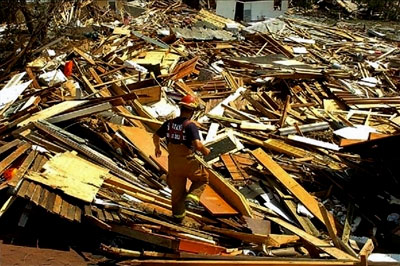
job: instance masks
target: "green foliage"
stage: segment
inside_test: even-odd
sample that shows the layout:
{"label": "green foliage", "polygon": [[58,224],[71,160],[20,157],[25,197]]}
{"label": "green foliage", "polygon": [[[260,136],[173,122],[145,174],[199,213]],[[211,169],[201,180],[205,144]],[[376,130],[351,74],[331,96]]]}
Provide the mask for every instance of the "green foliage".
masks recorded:
{"label": "green foliage", "polygon": [[[366,9],[363,15],[366,19],[370,18],[390,20],[400,20],[400,0],[353,0],[361,5],[363,9]],[[293,0],[292,3],[295,6],[306,8],[310,8],[314,4],[318,2],[318,0]],[[330,2],[334,2],[334,0],[329,0]]]}

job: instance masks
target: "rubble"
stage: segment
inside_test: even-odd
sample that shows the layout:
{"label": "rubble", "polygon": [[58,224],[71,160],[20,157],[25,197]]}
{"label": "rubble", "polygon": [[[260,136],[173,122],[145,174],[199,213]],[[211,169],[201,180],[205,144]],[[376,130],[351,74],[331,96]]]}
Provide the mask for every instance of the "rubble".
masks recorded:
{"label": "rubble", "polygon": [[[400,75],[398,45],[378,35],[354,30],[350,27],[332,27],[297,18],[286,16],[257,25],[243,25],[205,10],[194,10],[179,1],[153,1],[140,6],[140,11],[127,23],[121,16],[98,5],[92,8],[100,15],[92,17],[75,13],[67,1],[61,23],[79,22],[82,27],[54,38],[36,50],[35,59],[1,79],[0,94],[0,190],[2,197],[0,219],[11,219],[13,213],[19,216],[18,226],[25,228],[33,212],[41,210],[70,224],[96,227],[102,234],[125,240],[103,242],[97,248],[123,265],[159,265],[164,261],[220,264],[226,263],[280,265],[385,265],[367,260],[375,247],[394,253],[399,239],[399,184],[397,147],[399,140]],[[214,151],[207,157],[196,156],[210,174],[210,181],[200,200],[205,210],[191,209],[182,224],[175,224],[171,216],[170,190],[166,184],[168,153],[164,142],[161,157],[156,158],[151,136],[164,120],[177,116],[177,102],[186,94],[195,95],[204,108],[194,116],[203,140]],[[345,1],[334,1],[345,8],[355,10]],[[22,203],[25,209],[13,208]]]}

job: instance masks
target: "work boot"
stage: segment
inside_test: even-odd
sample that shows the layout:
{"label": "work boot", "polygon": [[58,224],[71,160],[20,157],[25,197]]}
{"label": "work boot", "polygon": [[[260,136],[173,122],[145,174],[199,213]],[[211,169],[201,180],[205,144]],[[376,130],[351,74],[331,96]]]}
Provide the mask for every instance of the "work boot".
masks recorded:
{"label": "work boot", "polygon": [[185,217],[180,218],[176,217],[173,216],[172,218],[173,222],[177,224],[181,224],[183,222],[184,218]]}
{"label": "work boot", "polygon": [[185,205],[186,209],[194,210],[197,211],[201,211],[201,212],[205,210],[204,207],[199,204],[199,201],[195,200],[190,194],[186,197],[185,201]]}
{"label": "work boot", "polygon": [[186,211],[183,212],[183,213],[179,215],[175,214],[173,214],[172,219],[175,223],[181,224],[186,215]]}

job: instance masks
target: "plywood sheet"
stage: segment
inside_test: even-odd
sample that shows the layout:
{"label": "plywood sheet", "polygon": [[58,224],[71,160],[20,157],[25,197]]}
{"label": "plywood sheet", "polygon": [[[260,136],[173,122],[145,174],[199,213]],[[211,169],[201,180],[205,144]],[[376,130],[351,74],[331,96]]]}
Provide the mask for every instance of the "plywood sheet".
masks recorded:
{"label": "plywood sheet", "polygon": [[26,175],[27,178],[48,186],[62,190],[66,194],[87,202],[91,202],[101,186],[105,178],[107,178],[109,170],[96,165],[79,157],[70,151],[62,154],[58,154],[48,161],[43,167],[45,169],[44,173],[38,174],[40,173],[31,172]]}

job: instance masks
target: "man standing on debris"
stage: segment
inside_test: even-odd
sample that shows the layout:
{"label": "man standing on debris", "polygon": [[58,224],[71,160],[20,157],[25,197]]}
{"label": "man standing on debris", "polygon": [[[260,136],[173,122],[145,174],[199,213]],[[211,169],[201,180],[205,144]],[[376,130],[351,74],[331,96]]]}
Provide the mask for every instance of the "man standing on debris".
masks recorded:
{"label": "man standing on debris", "polygon": [[[167,138],[169,155],[168,160],[168,172],[167,183],[172,191],[172,210],[174,218],[177,222],[181,222],[185,216],[187,207],[193,207],[198,206],[200,197],[208,181],[208,174],[200,163],[196,159],[194,155],[194,151],[198,151],[207,156],[211,151],[203,145],[200,140],[199,131],[195,123],[190,120],[198,106],[194,97],[190,95],[186,95],[179,103],[181,113],[179,117],[166,121],[157,131],[154,135],[153,139],[155,146],[155,153],[156,157],[161,157],[160,138]],[[188,193],[186,191],[186,185],[188,177],[192,183]]]}

